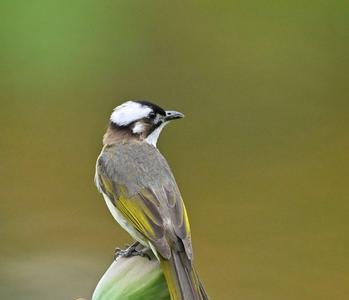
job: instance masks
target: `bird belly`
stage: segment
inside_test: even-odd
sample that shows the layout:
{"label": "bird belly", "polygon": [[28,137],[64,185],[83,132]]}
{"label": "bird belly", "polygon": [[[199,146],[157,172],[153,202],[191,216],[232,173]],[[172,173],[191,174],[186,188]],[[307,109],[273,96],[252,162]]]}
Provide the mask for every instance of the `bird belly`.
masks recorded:
{"label": "bird belly", "polygon": [[149,244],[143,237],[123,215],[114,205],[108,197],[108,196],[103,193],[103,196],[107,205],[109,210],[114,218],[120,225],[123,229],[127,231],[132,237],[133,238],[145,246],[149,246]]}

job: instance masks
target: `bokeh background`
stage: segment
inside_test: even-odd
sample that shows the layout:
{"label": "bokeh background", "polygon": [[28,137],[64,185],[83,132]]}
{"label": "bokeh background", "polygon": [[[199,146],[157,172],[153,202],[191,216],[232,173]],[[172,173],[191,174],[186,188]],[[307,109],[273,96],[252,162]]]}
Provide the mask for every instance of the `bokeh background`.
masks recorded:
{"label": "bokeh background", "polygon": [[189,211],[192,226],[196,265],[212,299],[284,299],[349,299],[349,142],[348,137],[349,81],[349,5],[347,1],[100,1],[81,0],[39,1],[1,0],[0,5],[0,237],[0,298],[21,300],[89,298],[98,280],[111,262],[114,248],[132,240],[115,224],[93,182],[95,160],[101,148],[101,141],[111,109],[126,99],[150,99],[166,108],[183,111],[187,117],[166,128],[158,144],[173,169]]}

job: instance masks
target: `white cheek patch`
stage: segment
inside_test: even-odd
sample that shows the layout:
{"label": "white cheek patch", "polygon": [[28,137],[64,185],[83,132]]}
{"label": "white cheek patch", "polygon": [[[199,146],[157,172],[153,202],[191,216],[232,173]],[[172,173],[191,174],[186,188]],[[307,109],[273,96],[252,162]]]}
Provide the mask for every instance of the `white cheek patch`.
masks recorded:
{"label": "white cheek patch", "polygon": [[143,124],[140,120],[139,122],[136,122],[132,130],[133,133],[139,133],[139,134],[144,132],[145,131],[145,127],[144,122]]}
{"label": "white cheek patch", "polygon": [[129,101],[117,107],[116,107],[111,115],[110,120],[114,123],[120,126],[124,126],[129,124],[135,121],[143,118],[147,116],[152,110],[152,109],[139,103],[131,101]]}
{"label": "white cheek patch", "polygon": [[155,120],[154,118],[154,123],[157,124],[160,120],[162,117],[163,116],[161,116],[158,114],[157,113]]}

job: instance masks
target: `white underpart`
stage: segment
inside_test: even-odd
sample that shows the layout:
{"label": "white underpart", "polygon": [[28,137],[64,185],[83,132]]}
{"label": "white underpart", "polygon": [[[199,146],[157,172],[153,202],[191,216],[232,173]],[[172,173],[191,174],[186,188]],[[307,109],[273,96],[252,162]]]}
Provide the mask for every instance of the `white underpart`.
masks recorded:
{"label": "white underpart", "polygon": [[148,143],[156,147],[157,141],[162,130],[167,124],[169,122],[165,122],[158,127],[149,135],[148,134],[147,138],[144,140]]}
{"label": "white underpart", "polygon": [[126,230],[131,236],[132,237],[143,245],[150,248],[159,261],[160,260],[156,250],[152,243],[143,237],[143,235],[138,232],[134,227],[123,215],[113,204],[107,195],[102,192],[102,194],[104,198],[108,208],[114,218],[124,230]]}
{"label": "white underpart", "polygon": [[110,212],[114,218],[120,225],[123,229],[127,231],[131,236],[142,244],[148,247],[148,243],[142,236],[132,225],[123,215],[113,204],[106,194],[102,193],[108,208]]}
{"label": "white underpart", "polygon": [[115,108],[112,114],[111,115],[110,120],[114,123],[120,126],[124,126],[129,124],[134,121],[139,120],[147,116],[152,110],[151,108],[136,102],[132,101],[129,101]]}

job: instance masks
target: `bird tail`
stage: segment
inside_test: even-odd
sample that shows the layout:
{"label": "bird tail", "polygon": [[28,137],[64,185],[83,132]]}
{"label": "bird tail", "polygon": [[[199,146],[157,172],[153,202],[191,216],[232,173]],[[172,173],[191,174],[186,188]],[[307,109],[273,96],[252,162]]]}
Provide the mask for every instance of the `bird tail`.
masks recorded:
{"label": "bird tail", "polygon": [[160,257],[160,264],[166,280],[171,300],[209,300],[204,288],[198,277],[198,276],[185,252],[180,252],[173,250],[171,253],[171,259],[165,259]]}

